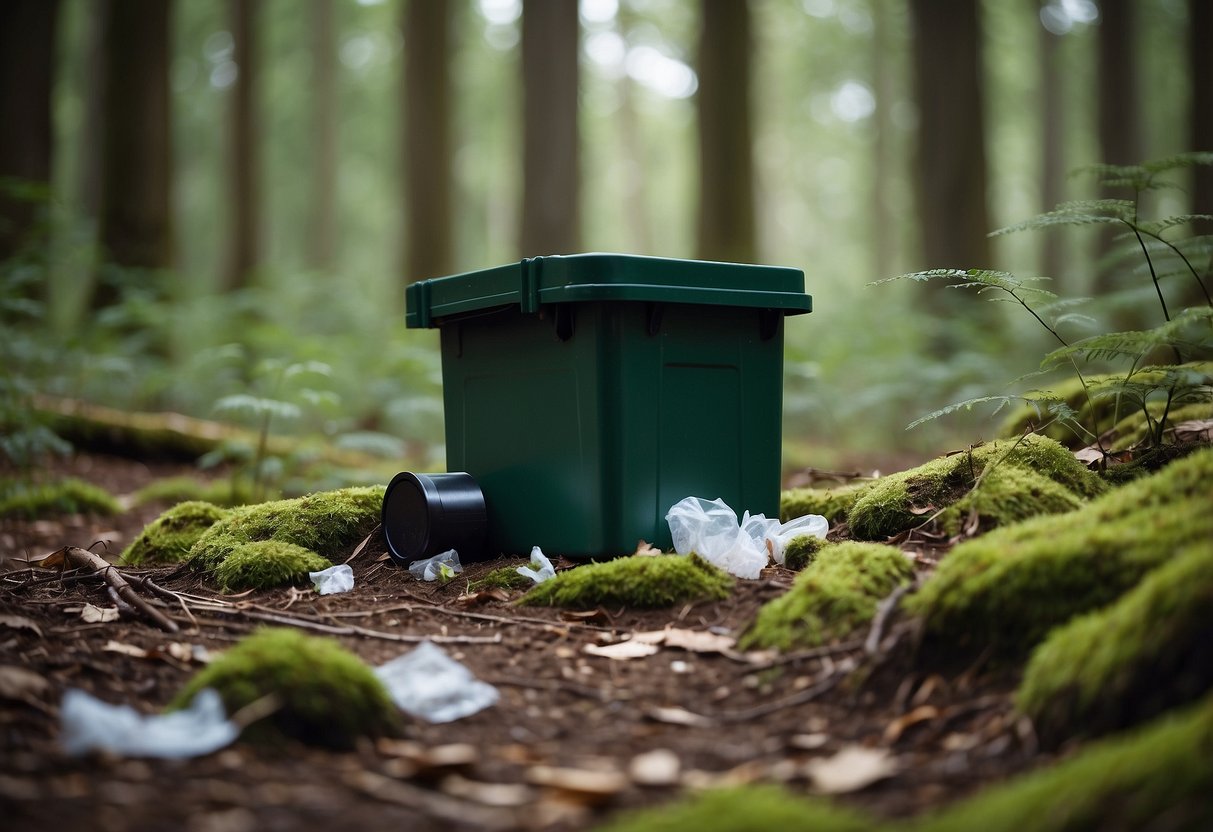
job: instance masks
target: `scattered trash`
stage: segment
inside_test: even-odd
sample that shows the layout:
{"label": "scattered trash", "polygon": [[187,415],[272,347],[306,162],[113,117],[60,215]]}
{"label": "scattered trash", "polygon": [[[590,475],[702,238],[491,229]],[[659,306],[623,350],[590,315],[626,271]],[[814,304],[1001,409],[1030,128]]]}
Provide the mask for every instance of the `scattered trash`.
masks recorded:
{"label": "scattered trash", "polygon": [[530,567],[517,567],[516,572],[520,575],[529,578],[537,584],[541,583],[555,576],[555,570],[550,561],[544,554],[539,546],[534,546],[531,552],[530,561]]}
{"label": "scattered trash", "polygon": [[95,750],[135,757],[181,759],[205,755],[227,746],[237,738],[241,728],[227,719],[221,698],[215,690],[206,687],[197,694],[187,709],[160,715],[144,716],[128,706],[110,705],[81,690],[71,689],[64,694],[61,706],[61,744],[68,755],[77,756]]}
{"label": "scattered trash", "polygon": [[426,640],[413,650],[376,668],[374,672],[387,689],[395,704],[408,713],[432,723],[450,722],[475,713],[496,703],[499,697],[496,688],[475,678],[467,668],[447,655],[440,647]]}
{"label": "scattered trash", "polygon": [[347,564],[340,564],[320,571],[308,573],[316,591],[320,595],[325,595],[341,593],[352,590],[354,583],[353,569]]}
{"label": "scattered trash", "polygon": [[457,550],[451,549],[425,560],[415,561],[409,565],[408,570],[416,579],[433,582],[439,579],[448,580],[455,575],[463,571]]}
{"label": "scattered trash", "polygon": [[781,523],[776,519],[768,519],[761,514],[751,516],[747,511],[739,521],[734,511],[722,499],[710,500],[688,496],[673,506],[666,515],[676,550],[681,556],[694,552],[714,565],[739,578],[755,579],[772,558],[782,565],[784,545],[794,537],[809,535],[824,538],[828,530],[828,522],[823,516],[811,515]]}

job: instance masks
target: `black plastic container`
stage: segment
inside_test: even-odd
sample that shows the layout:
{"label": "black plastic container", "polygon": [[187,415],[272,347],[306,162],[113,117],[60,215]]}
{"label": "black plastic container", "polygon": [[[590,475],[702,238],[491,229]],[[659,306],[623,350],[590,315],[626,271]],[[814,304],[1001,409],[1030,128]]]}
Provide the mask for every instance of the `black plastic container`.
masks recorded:
{"label": "black plastic container", "polygon": [[466,473],[444,473],[420,474],[401,472],[392,479],[385,493],[382,509],[382,528],[392,558],[397,564],[405,567],[417,560],[428,558],[454,548],[463,561],[471,562],[481,558],[487,530],[487,512],[483,493],[473,477]]}

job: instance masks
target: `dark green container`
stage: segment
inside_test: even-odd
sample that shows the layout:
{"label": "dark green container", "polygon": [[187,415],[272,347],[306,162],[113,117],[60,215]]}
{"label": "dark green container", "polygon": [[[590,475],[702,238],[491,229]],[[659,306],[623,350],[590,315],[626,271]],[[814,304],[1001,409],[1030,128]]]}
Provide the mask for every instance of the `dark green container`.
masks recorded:
{"label": "dark green container", "polygon": [[488,511],[490,553],[524,554],[537,544],[549,555],[594,558],[631,553],[641,538],[667,550],[671,545],[665,512],[683,497],[723,498],[734,510],[777,516],[779,504],[784,316],[811,311],[801,270],[611,254],[536,257],[510,265],[415,283],[407,288],[407,326],[440,328],[448,470],[469,472],[483,489]]}

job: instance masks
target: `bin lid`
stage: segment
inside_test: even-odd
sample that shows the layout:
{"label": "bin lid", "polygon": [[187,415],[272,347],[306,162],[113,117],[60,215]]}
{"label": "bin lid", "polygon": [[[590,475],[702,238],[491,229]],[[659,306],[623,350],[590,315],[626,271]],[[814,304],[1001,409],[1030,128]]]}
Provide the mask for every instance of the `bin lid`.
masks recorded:
{"label": "bin lid", "polygon": [[541,304],[602,301],[640,301],[764,308],[794,315],[811,311],[813,299],[804,292],[804,272],[791,268],[604,253],[527,258],[518,263],[416,282],[406,289],[406,326],[410,328],[436,327],[445,318],[515,304],[525,313],[537,312]]}

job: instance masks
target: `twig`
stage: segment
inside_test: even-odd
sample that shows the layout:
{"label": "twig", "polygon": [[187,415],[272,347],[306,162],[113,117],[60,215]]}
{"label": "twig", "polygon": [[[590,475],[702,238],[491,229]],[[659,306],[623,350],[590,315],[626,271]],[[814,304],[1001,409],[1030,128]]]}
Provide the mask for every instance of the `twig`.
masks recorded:
{"label": "twig", "polygon": [[376,525],[374,529],[361,541],[351,554],[343,563],[348,564],[353,560],[359,556],[366,548],[371,540],[382,529],[382,523]]}
{"label": "twig", "polygon": [[327,634],[351,636],[356,635],[390,641],[408,643],[418,643],[429,641],[439,644],[496,644],[502,641],[500,633],[490,636],[464,636],[418,635],[390,633],[373,630],[352,625],[342,626],[334,626],[299,617],[280,614],[264,613],[246,609],[227,608],[211,610],[224,615],[233,615],[260,621],[322,632]]}
{"label": "twig", "polygon": [[327,618],[360,618],[395,612],[432,612],[462,618],[514,625],[520,624],[547,627],[572,627],[609,632],[613,632],[615,628],[574,621],[552,621],[526,616],[510,617],[452,609],[448,607],[428,604],[404,604],[369,610],[359,610],[328,613]]}
{"label": "twig", "polygon": [[153,607],[136,592],[115,567],[96,554],[79,547],[67,546],[50,556],[62,555],[63,563],[80,568],[88,568],[104,579],[120,598],[161,629],[171,633],[179,632],[178,625],[161,612]]}
{"label": "twig", "polygon": [[106,586],[107,593],[111,600],[115,605],[121,616],[133,618],[137,616],[137,611],[120,596],[113,586]]}
{"label": "twig", "polygon": [[801,661],[831,656],[852,651],[864,646],[864,642],[859,640],[853,640],[831,645],[824,646],[782,655],[766,661],[750,663],[744,673],[751,673]]}
{"label": "twig", "polygon": [[868,635],[864,643],[864,650],[870,656],[876,655],[879,651],[885,627],[888,619],[896,608],[902,597],[910,590],[910,584],[901,584],[879,603]]}

